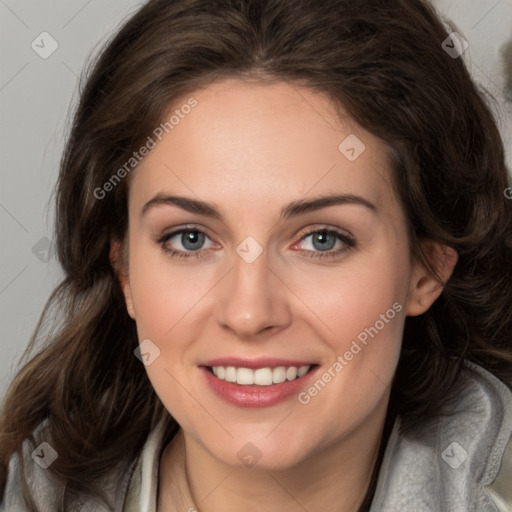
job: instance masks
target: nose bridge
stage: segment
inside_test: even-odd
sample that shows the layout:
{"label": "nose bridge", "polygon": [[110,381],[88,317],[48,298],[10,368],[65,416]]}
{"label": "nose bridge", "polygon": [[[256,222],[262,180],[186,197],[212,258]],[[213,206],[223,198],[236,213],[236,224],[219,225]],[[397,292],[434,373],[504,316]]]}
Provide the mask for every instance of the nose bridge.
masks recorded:
{"label": "nose bridge", "polygon": [[273,273],[267,252],[253,237],[247,237],[236,248],[231,272],[226,277],[225,284],[219,290],[220,296],[218,296],[216,317],[219,324],[234,331],[238,337],[249,338],[272,327],[282,327],[288,324],[290,318],[290,314],[280,282]]}

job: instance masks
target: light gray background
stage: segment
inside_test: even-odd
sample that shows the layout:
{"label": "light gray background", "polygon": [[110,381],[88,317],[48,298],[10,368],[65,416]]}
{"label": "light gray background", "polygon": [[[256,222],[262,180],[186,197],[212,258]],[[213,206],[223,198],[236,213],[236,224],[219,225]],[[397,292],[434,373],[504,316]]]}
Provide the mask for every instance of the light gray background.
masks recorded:
{"label": "light gray background", "polygon": [[[53,214],[52,191],[58,174],[58,165],[69,123],[69,113],[76,100],[78,89],[78,77],[86,61],[111,37],[113,30],[144,2],[132,0],[0,0],[0,145],[1,154],[0,189],[0,333],[0,398],[17,368],[17,364],[33,331],[46,299],[63,275],[51,253],[45,252],[52,237]],[[476,80],[498,99],[496,113],[506,144],[509,166],[512,161],[512,102],[506,100],[504,70],[500,54],[501,48],[512,39],[512,0],[434,0],[437,6],[470,44],[463,56]],[[47,31],[58,44],[57,50],[45,60],[30,47],[33,41],[49,49],[49,40],[42,44],[39,35]]]}

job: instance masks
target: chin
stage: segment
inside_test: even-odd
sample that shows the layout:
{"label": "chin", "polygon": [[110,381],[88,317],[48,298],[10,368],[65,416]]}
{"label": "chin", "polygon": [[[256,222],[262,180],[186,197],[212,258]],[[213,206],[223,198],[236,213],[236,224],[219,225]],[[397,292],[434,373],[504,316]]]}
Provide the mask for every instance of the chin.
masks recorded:
{"label": "chin", "polygon": [[251,436],[244,436],[244,440],[234,440],[231,445],[225,444],[220,452],[218,443],[209,450],[214,457],[226,464],[240,469],[257,470],[265,470],[276,471],[289,469],[301,463],[307,456],[304,445],[298,446],[296,440],[286,445],[286,441],[277,437],[272,441],[264,438],[259,441],[257,439],[251,440]]}

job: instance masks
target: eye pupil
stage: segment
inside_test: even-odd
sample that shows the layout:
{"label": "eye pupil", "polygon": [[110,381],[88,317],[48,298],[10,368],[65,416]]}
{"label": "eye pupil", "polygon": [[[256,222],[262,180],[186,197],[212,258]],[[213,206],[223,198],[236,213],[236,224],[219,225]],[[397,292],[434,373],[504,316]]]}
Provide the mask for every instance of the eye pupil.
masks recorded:
{"label": "eye pupil", "polygon": [[[336,240],[336,238],[329,233],[325,232],[319,232],[313,235],[313,244],[315,247],[315,249],[325,250],[325,249],[329,250],[333,248],[335,244]],[[315,241],[319,241],[321,246],[317,247]],[[326,244],[326,243],[326,242],[330,236],[331,242]]]}
{"label": "eye pupil", "polygon": [[[197,231],[184,231],[182,234],[182,242],[183,246],[188,250],[195,250],[199,249],[204,241],[204,234]],[[187,245],[191,242],[192,246]]]}

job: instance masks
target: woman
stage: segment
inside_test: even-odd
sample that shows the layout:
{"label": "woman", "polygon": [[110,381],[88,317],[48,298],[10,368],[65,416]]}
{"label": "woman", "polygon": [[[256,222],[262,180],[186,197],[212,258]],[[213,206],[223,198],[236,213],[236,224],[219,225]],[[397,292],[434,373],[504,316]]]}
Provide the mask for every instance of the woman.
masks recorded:
{"label": "woman", "polygon": [[490,111],[454,50],[459,43],[423,0],[363,1],[151,0],[129,20],[101,54],[85,85],[62,162],[57,194],[56,238],[65,280],[53,293],[32,341],[47,342],[18,373],[5,398],[0,429],[0,477],[4,510],[283,511],[463,511],[507,510],[512,444],[512,309],[512,205],[504,193],[510,187],[500,137]]}

